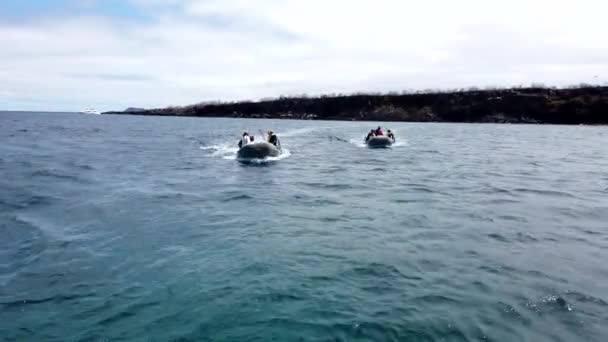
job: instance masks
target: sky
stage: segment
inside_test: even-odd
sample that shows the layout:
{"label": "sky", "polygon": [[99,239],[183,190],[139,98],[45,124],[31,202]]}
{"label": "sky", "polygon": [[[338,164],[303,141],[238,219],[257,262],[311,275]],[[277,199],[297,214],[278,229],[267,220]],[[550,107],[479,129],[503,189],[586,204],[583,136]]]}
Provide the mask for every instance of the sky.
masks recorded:
{"label": "sky", "polygon": [[566,86],[583,83],[608,85],[608,20],[608,1],[602,0],[500,0],[423,0],[131,0],[0,0],[0,110],[78,111],[87,108],[103,110],[122,110],[128,107],[154,108],[212,101],[254,100],[284,95],[403,91],[408,90],[502,87],[542,83],[549,86]]}

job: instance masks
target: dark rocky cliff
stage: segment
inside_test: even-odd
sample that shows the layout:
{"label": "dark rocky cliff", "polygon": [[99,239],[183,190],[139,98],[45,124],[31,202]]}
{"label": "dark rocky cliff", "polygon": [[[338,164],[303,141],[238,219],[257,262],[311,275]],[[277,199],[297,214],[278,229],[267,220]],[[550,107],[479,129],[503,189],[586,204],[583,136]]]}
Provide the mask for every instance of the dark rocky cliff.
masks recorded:
{"label": "dark rocky cliff", "polygon": [[261,118],[306,119],[388,121],[479,122],[575,124],[608,124],[608,87],[588,87],[562,89],[538,88],[525,88],[402,94],[361,94],[312,97],[283,97],[269,100],[220,103],[205,103],[181,107],[119,112],[107,112],[111,114],[127,114],[173,116]]}

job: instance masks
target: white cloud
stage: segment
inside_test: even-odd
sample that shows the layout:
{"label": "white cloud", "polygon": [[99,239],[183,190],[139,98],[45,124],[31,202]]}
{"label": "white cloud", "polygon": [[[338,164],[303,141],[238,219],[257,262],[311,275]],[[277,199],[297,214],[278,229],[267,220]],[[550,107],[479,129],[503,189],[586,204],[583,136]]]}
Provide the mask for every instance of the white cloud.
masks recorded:
{"label": "white cloud", "polygon": [[132,106],[156,107],[219,99],[229,100],[258,98],[283,94],[373,91],[515,84],[537,82],[560,85],[608,80],[608,47],[603,42],[608,33],[608,26],[602,18],[608,7],[603,1],[581,0],[575,5],[565,1],[483,1],[479,0],[447,1],[431,0],[420,2],[389,0],[331,1],[227,0],[132,0],[151,20],[100,17],[76,17],[48,18],[38,22],[0,23],[0,88],[0,109],[52,109],[75,110],[91,106],[106,110]]}

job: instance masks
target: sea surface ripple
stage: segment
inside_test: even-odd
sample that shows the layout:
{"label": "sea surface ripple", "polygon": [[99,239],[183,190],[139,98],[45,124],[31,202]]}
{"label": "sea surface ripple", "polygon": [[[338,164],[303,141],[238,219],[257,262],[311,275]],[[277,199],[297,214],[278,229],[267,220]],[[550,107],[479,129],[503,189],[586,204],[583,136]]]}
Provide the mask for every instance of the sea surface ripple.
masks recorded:
{"label": "sea surface ripple", "polygon": [[[386,150],[365,149],[360,139],[376,123],[215,119],[0,112],[0,341],[575,341],[608,341],[608,132],[605,127],[518,125],[411,123],[383,123],[397,132],[398,145]],[[289,154],[270,162],[244,164],[235,159],[237,137],[244,129],[254,133],[274,128]]]}

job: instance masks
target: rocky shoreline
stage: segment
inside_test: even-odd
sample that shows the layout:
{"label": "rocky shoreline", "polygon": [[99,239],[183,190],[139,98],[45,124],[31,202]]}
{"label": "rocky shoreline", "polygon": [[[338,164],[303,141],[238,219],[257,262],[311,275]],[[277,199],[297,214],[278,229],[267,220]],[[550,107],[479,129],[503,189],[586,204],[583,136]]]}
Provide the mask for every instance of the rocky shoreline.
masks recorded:
{"label": "rocky shoreline", "polygon": [[562,89],[538,87],[484,90],[470,89],[463,91],[374,94],[331,95],[316,97],[282,97],[270,100],[214,103],[202,103],[188,106],[153,109],[130,108],[124,111],[112,111],[103,114],[210,117],[258,118],[320,120],[377,121],[446,122],[577,124],[608,124],[608,87],[590,86]]}

